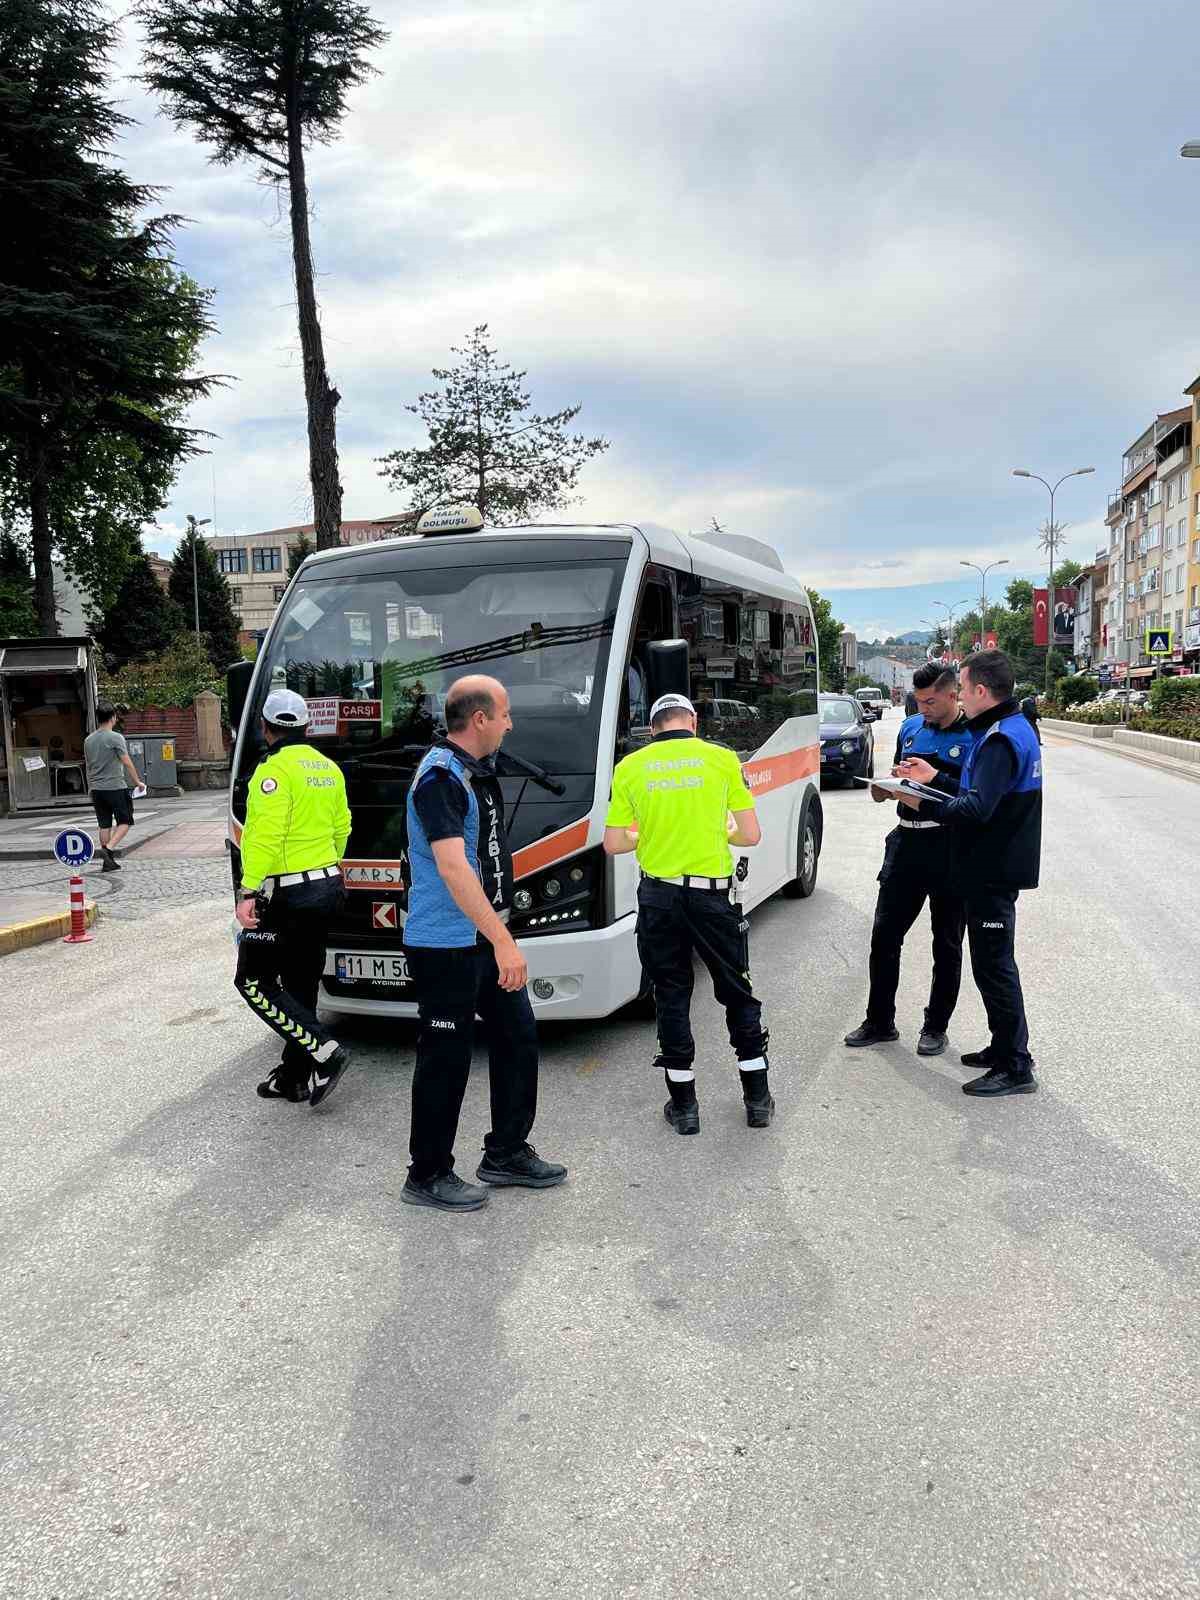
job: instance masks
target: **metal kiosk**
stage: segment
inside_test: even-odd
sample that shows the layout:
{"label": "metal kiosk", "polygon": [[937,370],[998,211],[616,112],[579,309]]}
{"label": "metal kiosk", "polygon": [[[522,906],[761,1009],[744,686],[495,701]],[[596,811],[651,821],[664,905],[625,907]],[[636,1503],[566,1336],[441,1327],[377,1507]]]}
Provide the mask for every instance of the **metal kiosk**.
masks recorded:
{"label": "metal kiosk", "polygon": [[11,815],[32,811],[78,806],[88,793],[82,743],[94,727],[97,684],[92,641],[85,636],[0,641],[0,808]]}

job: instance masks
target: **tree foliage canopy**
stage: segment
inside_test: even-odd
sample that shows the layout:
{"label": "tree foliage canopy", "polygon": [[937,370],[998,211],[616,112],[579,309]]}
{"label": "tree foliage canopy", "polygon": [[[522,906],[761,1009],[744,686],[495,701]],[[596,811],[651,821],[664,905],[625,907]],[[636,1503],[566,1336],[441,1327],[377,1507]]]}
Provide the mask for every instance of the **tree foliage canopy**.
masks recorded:
{"label": "tree foliage canopy", "polygon": [[542,512],[560,510],[573,502],[579,474],[585,462],[609,448],[608,440],[569,432],[568,426],[582,409],[579,404],[548,415],[533,413],[525,373],[497,360],[497,351],[488,345],[486,323],[473,328],[464,346],[451,348],[462,360],[456,367],[432,370],[441,387],[424,393],[407,410],[422,420],[430,442],[424,447],[395,450],[380,459],[383,475],[394,489],[408,492],[410,508],[418,512],[451,504],[474,503],[487,521],[497,525],[531,520]]}
{"label": "tree foliage canopy", "polygon": [[845,676],[841,658],[840,637],[844,629],[844,624],[833,616],[831,603],[814,589],[808,589],[808,594],[813,611],[814,623],[818,644],[820,671],[820,687],[824,690],[839,690],[843,688]]}
{"label": "tree foliage canopy", "polygon": [[0,291],[0,494],[6,515],[27,533],[33,562],[39,627],[56,633],[52,564],[56,544],[69,570],[91,591],[109,575],[115,585],[138,548],[132,539],[142,520],[158,511],[179,460],[199,448],[197,434],[182,425],[186,406],[218,380],[190,373],[198,344],[208,329],[208,294],[173,267],[169,243],[176,217],[145,217],[155,191],[132,182],[111,158],[112,146],[128,121],[104,95],[115,26],[98,0],[7,0],[0,12],[0,212],[5,218],[6,242]]}
{"label": "tree foliage canopy", "polygon": [[160,655],[188,625],[183,610],[162,587],[144,552],[136,559],[126,573],[111,605],[106,608],[97,631],[97,636],[110,670],[119,670],[129,663]]}
{"label": "tree foliage canopy", "polygon": [[[221,674],[241,655],[238,639],[239,623],[233,608],[228,582],[218,569],[211,547],[194,525],[182,538],[173,557],[169,588],[171,598],[181,608],[187,628],[194,626],[194,593],[199,590],[199,625],[205,648],[214,671]],[[193,546],[195,553],[197,584],[193,586]]]}

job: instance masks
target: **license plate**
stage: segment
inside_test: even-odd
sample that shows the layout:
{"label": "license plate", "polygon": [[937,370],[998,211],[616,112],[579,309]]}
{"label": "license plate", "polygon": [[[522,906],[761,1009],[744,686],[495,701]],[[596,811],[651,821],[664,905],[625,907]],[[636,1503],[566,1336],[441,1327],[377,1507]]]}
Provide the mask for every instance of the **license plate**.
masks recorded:
{"label": "license plate", "polygon": [[335,977],[338,981],[349,983],[363,983],[396,987],[409,986],[412,982],[405,957],[401,955],[373,955],[356,952],[334,952]]}

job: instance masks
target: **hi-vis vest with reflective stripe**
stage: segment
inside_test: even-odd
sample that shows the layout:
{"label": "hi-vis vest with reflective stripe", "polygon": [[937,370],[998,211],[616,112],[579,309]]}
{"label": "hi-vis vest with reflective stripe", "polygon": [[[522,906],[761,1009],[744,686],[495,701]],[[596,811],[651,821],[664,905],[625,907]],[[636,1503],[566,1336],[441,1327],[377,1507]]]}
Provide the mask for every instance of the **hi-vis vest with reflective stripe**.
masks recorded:
{"label": "hi-vis vest with reflective stripe", "polygon": [[336,864],[342,859],[351,828],[351,815],[347,802],[344,777],[337,765],[310,744],[290,743],[274,747],[255,770],[248,787],[246,819],[241,840],[242,886],[247,890],[260,888],[264,878]]}

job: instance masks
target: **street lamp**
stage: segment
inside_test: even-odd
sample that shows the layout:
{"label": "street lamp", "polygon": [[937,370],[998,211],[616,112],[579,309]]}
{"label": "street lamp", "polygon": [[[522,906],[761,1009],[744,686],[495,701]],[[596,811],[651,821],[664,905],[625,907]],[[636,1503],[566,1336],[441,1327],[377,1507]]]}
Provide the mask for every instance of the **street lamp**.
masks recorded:
{"label": "street lamp", "polygon": [[1200,158],[1200,140],[1187,142],[1183,145],[1180,152],[1181,156],[1185,158]]}
{"label": "street lamp", "polygon": [[1066,473],[1052,485],[1039,475],[1023,469],[1013,469],[1012,475],[1038,481],[1048,490],[1050,499],[1050,516],[1046,538],[1049,560],[1049,574],[1047,594],[1047,642],[1045,664],[1045,693],[1049,697],[1052,638],[1051,623],[1054,587],[1055,550],[1058,532],[1055,521],[1054,504],[1056,491],[1067,478],[1091,474],[1096,470],[1090,466]]}
{"label": "street lamp", "polygon": [[959,602],[949,606],[946,602],[934,601],[932,604],[947,611],[947,632],[949,653],[953,654],[954,648],[954,613],[962,608],[968,602]]}
{"label": "street lamp", "polygon": [[200,637],[197,562],[197,542],[200,536],[199,529],[210,523],[211,518],[199,519],[189,513],[186,519],[188,524],[191,541],[191,547],[193,574],[194,624],[198,644]]}
{"label": "street lamp", "polygon": [[1003,565],[1010,564],[1007,557],[982,566],[960,559],[960,564],[979,572],[981,577],[980,632],[981,648],[986,631],[986,574],[994,568]]}

